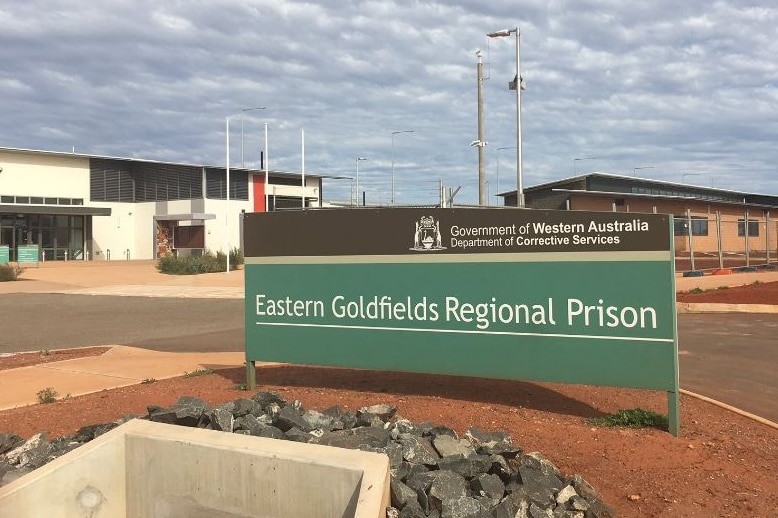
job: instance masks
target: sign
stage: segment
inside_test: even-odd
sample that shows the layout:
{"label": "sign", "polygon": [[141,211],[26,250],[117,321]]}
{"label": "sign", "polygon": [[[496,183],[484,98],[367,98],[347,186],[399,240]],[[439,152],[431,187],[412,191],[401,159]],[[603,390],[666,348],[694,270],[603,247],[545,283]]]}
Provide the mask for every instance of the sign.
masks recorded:
{"label": "sign", "polygon": [[671,215],[504,209],[391,209],[386,208],[257,213],[244,215],[246,354],[252,387],[255,360],[513,379],[614,386],[668,391],[670,432],[678,432],[678,364]]}
{"label": "sign", "polygon": [[0,246],[0,264],[4,264],[9,263],[10,257],[9,251],[9,247],[4,245],[5,246]]}
{"label": "sign", "polygon": [[39,263],[39,245],[23,245],[17,247],[17,263]]}

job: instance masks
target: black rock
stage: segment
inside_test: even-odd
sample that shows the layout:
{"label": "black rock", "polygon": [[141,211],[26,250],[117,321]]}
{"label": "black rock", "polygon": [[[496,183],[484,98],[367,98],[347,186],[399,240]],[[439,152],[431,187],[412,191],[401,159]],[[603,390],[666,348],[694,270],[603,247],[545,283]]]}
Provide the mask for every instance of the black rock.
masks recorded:
{"label": "black rock", "polygon": [[468,457],[476,455],[475,450],[470,442],[465,439],[460,440],[455,437],[445,434],[443,435],[431,435],[433,445],[435,449],[441,457],[460,455],[464,457]]}
{"label": "black rock", "polygon": [[476,455],[466,458],[460,455],[456,455],[442,458],[438,460],[438,467],[442,470],[451,470],[469,479],[480,474],[488,473],[492,466],[492,462],[490,456],[480,455]]}
{"label": "black rock", "polygon": [[552,509],[543,508],[532,503],[529,508],[529,518],[554,518]]}
{"label": "black rock", "polygon": [[402,509],[398,515],[398,518],[425,518],[427,517],[418,501],[412,501]]}
{"label": "black rock", "polygon": [[430,466],[435,466],[440,458],[427,437],[419,437],[412,435],[405,434],[399,437],[398,442],[403,446],[403,457],[406,461],[423,464]]}
{"label": "black rock", "polygon": [[521,448],[513,445],[509,433],[502,431],[485,431],[474,427],[465,432],[465,437],[471,442],[478,453],[487,455],[496,454],[516,454],[521,452]]}
{"label": "black rock", "polygon": [[488,514],[482,507],[478,501],[471,497],[463,496],[459,498],[451,500],[447,500],[442,503],[441,518],[489,518]]}
{"label": "black rock", "polygon": [[[416,491],[411,488],[399,480],[393,479],[390,482],[390,488],[391,504],[398,509],[401,510],[407,506],[411,501],[418,505],[418,499]],[[419,505],[419,509],[421,512],[421,508]]]}
{"label": "black rock", "polygon": [[468,484],[464,477],[452,471],[445,470],[439,471],[429,472],[433,479],[428,492],[432,507],[439,510],[443,511],[445,507],[451,508],[454,505],[451,501],[459,501],[468,495]]}
{"label": "black rock", "polygon": [[154,422],[157,422],[169,424],[177,424],[177,416],[176,409],[172,408],[165,408],[153,405],[148,407],[148,419]]}
{"label": "black rock", "polygon": [[207,412],[207,416],[210,422],[210,427],[215,430],[222,431],[230,433],[233,432],[234,422],[234,417],[231,411],[225,408],[219,407]]}
{"label": "black rock", "polygon": [[235,418],[242,417],[248,415],[254,415],[261,411],[261,406],[255,401],[251,399],[245,398],[240,398],[233,401],[233,406],[232,413]]}
{"label": "black rock", "polygon": [[302,412],[294,407],[293,405],[288,405],[281,408],[278,413],[274,418],[273,425],[285,432],[295,427],[305,431],[313,430],[302,417]]}
{"label": "black rock", "polygon": [[80,443],[86,443],[117,427],[119,423],[104,423],[102,424],[89,425],[80,428],[74,436],[74,440]]}
{"label": "black rock", "polygon": [[306,443],[311,442],[313,436],[309,433],[296,427],[294,427],[284,432],[285,437],[289,440],[297,442]]}
{"label": "black rock", "polygon": [[528,487],[540,487],[552,489],[556,493],[566,485],[558,477],[552,474],[547,474],[537,469],[525,465],[519,466],[519,474],[521,478],[522,484]]}
{"label": "black rock", "polygon": [[308,410],[302,414],[302,418],[311,430],[316,429],[320,429],[326,431],[332,431],[336,429],[343,429],[343,423],[338,421],[340,426],[335,426],[336,419],[332,417],[314,410]]}
{"label": "black rock", "polygon": [[258,429],[260,422],[254,414],[248,414],[235,418],[233,425],[233,431],[237,433],[243,431],[247,432],[252,435],[257,435],[252,433],[252,430]]}
{"label": "black rock", "polygon": [[334,429],[350,429],[356,427],[356,416],[351,412],[343,410],[337,405],[324,410],[322,414],[332,417],[339,423],[343,425]]}
{"label": "black rock", "polygon": [[252,429],[250,432],[251,435],[261,437],[276,439],[285,439],[286,437],[283,431],[271,425],[264,425],[260,423],[258,427]]}
{"label": "black rock", "polygon": [[482,474],[470,480],[470,487],[474,494],[484,496],[495,499],[499,502],[503,497],[505,492],[505,486],[504,484],[498,475],[490,474]]}
{"label": "black rock", "polygon": [[19,446],[25,442],[23,438],[17,435],[13,434],[4,433],[0,433],[0,455],[4,454]]}
{"label": "black rock", "polygon": [[545,474],[552,475],[561,479],[565,477],[560,470],[549,460],[539,452],[532,452],[519,457],[520,465],[531,467],[540,471]]}
{"label": "black rock", "polygon": [[266,411],[267,407],[271,404],[275,403],[280,407],[284,407],[288,405],[287,401],[282,398],[279,394],[273,391],[261,391],[256,393],[252,399],[256,402],[258,406],[262,411]]}
{"label": "black rock", "polygon": [[395,405],[387,404],[378,404],[359,408],[357,412],[357,418],[359,419],[361,415],[368,414],[377,416],[384,423],[389,421],[396,413],[397,409]]}
{"label": "black rock", "polygon": [[455,431],[448,427],[441,425],[435,425],[430,428],[425,430],[423,433],[424,436],[429,436],[433,438],[444,436],[450,437],[455,439],[459,438]]}

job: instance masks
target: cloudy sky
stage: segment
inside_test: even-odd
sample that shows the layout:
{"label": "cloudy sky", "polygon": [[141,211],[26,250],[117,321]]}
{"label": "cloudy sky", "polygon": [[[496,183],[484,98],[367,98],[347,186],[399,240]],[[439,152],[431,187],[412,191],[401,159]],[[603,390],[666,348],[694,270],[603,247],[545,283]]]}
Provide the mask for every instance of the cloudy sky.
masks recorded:
{"label": "cloudy sky", "polygon": [[[778,8],[771,2],[689,0],[630,2],[611,0],[454,0],[446,1],[380,0],[186,0],[0,0],[0,146],[218,165],[225,164],[225,119],[230,116],[231,164],[258,167],[267,123],[271,170],[301,171],[304,132],[305,173],[356,177],[369,202],[389,202],[393,161],[396,203],[437,203],[440,183],[459,190],[457,203],[478,203],[478,154],[471,142],[477,138],[477,49],[484,60],[484,119],[490,201],[496,203],[495,192],[516,188],[516,101],[506,84],[515,74],[515,39],[486,37],[485,33],[519,26],[521,34],[521,71],[528,88],[522,94],[523,164],[525,187],[593,171],[778,195]],[[348,200],[354,179],[326,180],[324,198]]]}

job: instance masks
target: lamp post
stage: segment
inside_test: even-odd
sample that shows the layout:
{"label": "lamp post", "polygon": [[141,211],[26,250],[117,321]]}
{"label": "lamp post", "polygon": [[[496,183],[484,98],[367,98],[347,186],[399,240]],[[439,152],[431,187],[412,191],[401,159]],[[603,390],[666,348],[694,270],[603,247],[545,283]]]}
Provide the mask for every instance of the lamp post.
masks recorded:
{"label": "lamp post", "polygon": [[633,168],[633,177],[637,176],[636,175],[636,171],[638,170],[647,169],[651,169],[656,168],[653,166],[647,166],[643,167],[637,167]]}
{"label": "lamp post", "polygon": [[[225,152],[225,180],[226,184],[225,221],[226,260],[226,273],[230,273],[230,251],[229,228],[229,220],[228,216],[230,208],[229,207],[230,195],[229,191],[230,187],[230,119],[236,115],[240,115],[241,119],[241,126],[243,119],[243,114],[248,111],[262,110],[266,107],[256,107],[241,110],[238,114],[229,115],[225,117],[225,143],[226,147]],[[241,153],[243,148],[243,134],[241,134]]]}
{"label": "lamp post", "polygon": [[596,157],[585,157],[581,158],[574,158],[573,160],[574,174],[577,174],[577,170],[576,165],[577,161],[590,160],[597,160],[600,158]]}
{"label": "lamp post", "polygon": [[[264,125],[264,165],[264,196],[265,200],[264,207],[265,212],[269,212],[269,163],[268,140],[268,125],[266,122]],[[274,205],[275,203],[275,197],[274,199]]]}
{"label": "lamp post", "polygon": [[241,167],[245,169],[244,152],[244,119],[243,114],[247,112],[266,109],[266,107],[255,107],[251,108],[242,109],[240,113],[241,133]]}
{"label": "lamp post", "polygon": [[391,132],[391,201],[390,199],[392,207],[395,203],[395,185],[394,162],[394,139],[395,135],[405,133],[414,133],[414,130],[400,130]]}
{"label": "lamp post", "polygon": [[357,206],[359,206],[359,162],[367,160],[367,158],[362,157],[358,157],[355,159],[356,165],[356,196]]}
{"label": "lamp post", "polygon": [[[506,29],[486,34],[489,38],[504,37],[508,37],[512,34],[515,34],[516,74],[515,84],[516,96],[516,112],[517,166],[517,207],[521,208],[525,207],[523,187],[523,171],[522,148],[521,104],[521,90],[524,88],[521,76],[520,61],[520,29],[517,27],[513,29]],[[509,89],[513,89],[512,85],[509,82]]]}

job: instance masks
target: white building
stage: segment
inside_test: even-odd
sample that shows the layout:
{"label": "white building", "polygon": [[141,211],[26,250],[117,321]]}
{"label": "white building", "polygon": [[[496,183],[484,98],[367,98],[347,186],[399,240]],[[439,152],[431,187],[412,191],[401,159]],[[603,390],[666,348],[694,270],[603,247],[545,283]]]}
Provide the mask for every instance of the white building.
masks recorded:
{"label": "white building", "polygon": [[10,261],[16,261],[19,246],[38,245],[41,260],[100,260],[155,259],[171,253],[181,255],[201,253],[205,248],[214,252],[241,247],[241,212],[263,212],[267,209],[276,210],[321,206],[322,178],[315,175],[306,175],[304,187],[300,173],[229,168],[229,201],[226,195],[226,167],[161,162],[80,154],[4,148],[0,148],[0,248],[5,247]]}

